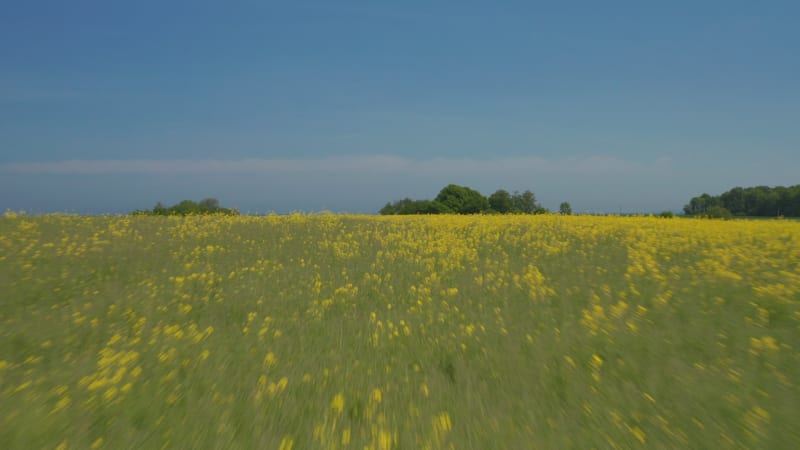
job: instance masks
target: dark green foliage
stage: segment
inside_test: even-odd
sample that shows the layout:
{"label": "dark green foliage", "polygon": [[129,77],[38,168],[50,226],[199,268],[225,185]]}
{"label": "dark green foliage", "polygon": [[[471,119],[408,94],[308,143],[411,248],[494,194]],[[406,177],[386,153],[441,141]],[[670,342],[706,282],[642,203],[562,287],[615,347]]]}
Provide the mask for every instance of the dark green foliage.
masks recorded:
{"label": "dark green foliage", "polygon": [[384,215],[392,215],[397,214],[397,211],[395,207],[396,201],[394,204],[391,202],[387,202],[385,206],[379,210],[379,214]]}
{"label": "dark green foliage", "polygon": [[453,211],[443,204],[437,201],[422,200],[418,202],[418,209],[420,213],[427,214],[441,214],[452,213]]}
{"label": "dark green foliage", "polygon": [[538,214],[547,213],[546,209],[539,205],[533,192],[527,190],[521,193],[515,191],[511,198],[512,204],[512,212],[527,214]]}
{"label": "dark green foliage", "polygon": [[565,215],[570,215],[572,214],[572,210],[571,206],[569,202],[562,202],[559,207],[559,210],[560,214]]}
{"label": "dark green foliage", "polygon": [[733,217],[731,212],[727,208],[720,206],[716,205],[709,208],[708,209],[705,214],[706,217],[711,218],[728,220]]}
{"label": "dark green foliage", "polygon": [[193,201],[189,200],[184,200],[175,205],[171,208],[175,214],[180,215],[185,215],[198,213],[202,210],[199,204]]}
{"label": "dark green foliage", "polygon": [[684,212],[688,215],[702,215],[706,213],[708,209],[714,206],[718,206],[720,202],[718,197],[713,197],[704,192],[701,196],[692,198],[689,204],[684,206]]}
{"label": "dark green foliage", "polygon": [[489,204],[492,210],[499,213],[507,213],[511,211],[513,206],[511,194],[504,190],[500,189],[488,197]]}
{"label": "dark green foliage", "polygon": [[380,214],[385,215],[402,215],[425,214],[438,214],[453,213],[450,209],[440,202],[428,200],[413,200],[408,198],[397,201],[388,203],[380,210]]}
{"label": "dark green foliage", "polygon": [[475,214],[480,213],[489,209],[489,200],[477,191],[467,187],[450,184],[442,189],[434,200],[441,203],[454,212],[460,214]]}
{"label": "dark green foliage", "polygon": [[434,200],[415,200],[407,198],[393,202],[389,202],[378,212],[382,215],[433,214],[476,214],[480,213],[495,214],[506,214],[510,213],[525,214],[540,214],[549,212],[539,204],[534,194],[529,189],[521,193],[515,191],[513,195],[501,188],[491,195],[488,199],[479,192],[468,187],[451,184],[442,189]]}
{"label": "dark green foliage", "polygon": [[658,213],[658,217],[663,218],[672,218],[674,217],[674,213],[671,211],[662,211],[659,215]]}
{"label": "dark green foliage", "polygon": [[[167,215],[168,209],[164,206],[162,202],[159,201],[153,209],[151,214],[158,215]],[[140,213],[147,213],[147,211],[143,211]]]}
{"label": "dark green foliage", "polygon": [[220,207],[219,200],[214,198],[207,198],[200,201],[198,205],[202,208],[205,208],[211,211],[218,210]]}
{"label": "dark green foliage", "polygon": [[183,215],[181,216],[190,215],[220,214],[225,215],[239,215],[239,211],[235,209],[224,208],[219,205],[219,200],[212,198],[207,198],[197,202],[190,200],[184,200],[170,207],[166,207],[159,201],[152,210],[138,210],[133,212],[134,215]]}
{"label": "dark green foliage", "polygon": [[721,207],[728,210],[733,216],[755,216],[768,217],[773,216],[800,217],[800,184],[788,187],[779,186],[772,188],[767,186],[747,187],[749,188],[736,187],[718,196],[712,196],[705,193],[698,197],[692,198],[688,204],[684,206],[684,212],[688,215],[707,215],[712,207]]}

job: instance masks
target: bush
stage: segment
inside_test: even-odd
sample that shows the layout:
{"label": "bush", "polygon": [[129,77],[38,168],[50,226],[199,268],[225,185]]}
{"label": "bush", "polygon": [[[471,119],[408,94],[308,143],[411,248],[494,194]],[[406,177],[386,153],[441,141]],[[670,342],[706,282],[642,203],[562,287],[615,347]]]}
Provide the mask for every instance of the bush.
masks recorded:
{"label": "bush", "polygon": [[511,211],[513,206],[513,200],[511,194],[504,190],[500,189],[491,195],[488,199],[490,205],[491,211],[503,214],[507,213]]}
{"label": "bush", "polygon": [[672,218],[674,217],[674,213],[670,211],[662,211],[658,216],[658,217],[663,218]]}
{"label": "bush", "polygon": [[428,200],[414,200],[407,198],[393,203],[388,203],[380,210],[380,214],[385,215],[402,215],[425,214],[443,214],[452,213],[452,210],[440,202]]}
{"label": "bush", "polygon": [[713,206],[708,208],[706,212],[706,218],[728,220],[732,219],[733,215],[728,209],[721,206]]}
{"label": "bush", "polygon": [[188,215],[206,215],[210,214],[231,215],[239,215],[239,210],[220,207],[218,199],[208,198],[200,201],[199,203],[191,200],[184,200],[170,207],[166,207],[159,201],[152,210],[138,210],[131,213],[135,215],[179,215],[183,216]]}
{"label": "bush", "polygon": [[467,187],[450,184],[441,190],[434,200],[442,204],[451,211],[458,214],[476,214],[488,210],[490,206],[488,199],[477,191]]}
{"label": "bush", "polygon": [[512,194],[505,190],[499,189],[488,198],[484,197],[480,192],[465,186],[450,184],[442,189],[434,200],[415,200],[408,198],[387,203],[378,211],[382,215],[422,214],[544,214],[550,212],[538,203],[534,194],[529,189],[521,193],[516,191]]}

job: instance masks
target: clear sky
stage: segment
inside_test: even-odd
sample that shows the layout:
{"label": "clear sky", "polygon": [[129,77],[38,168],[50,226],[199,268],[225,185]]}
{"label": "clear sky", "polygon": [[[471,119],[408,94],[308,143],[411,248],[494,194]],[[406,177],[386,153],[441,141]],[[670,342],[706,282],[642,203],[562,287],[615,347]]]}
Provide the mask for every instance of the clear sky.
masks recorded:
{"label": "clear sky", "polygon": [[576,211],[598,212],[679,210],[690,198],[703,192],[718,194],[734,186],[799,184],[800,176],[800,1],[541,2],[527,1],[183,1],[28,1],[4,2],[0,10],[0,209],[89,213],[120,212],[188,199],[218,197],[223,205],[254,213],[327,210],[374,213],[389,200],[432,197],[448,183],[465,184],[487,195],[497,189],[532,190],[547,208],[568,200]]}

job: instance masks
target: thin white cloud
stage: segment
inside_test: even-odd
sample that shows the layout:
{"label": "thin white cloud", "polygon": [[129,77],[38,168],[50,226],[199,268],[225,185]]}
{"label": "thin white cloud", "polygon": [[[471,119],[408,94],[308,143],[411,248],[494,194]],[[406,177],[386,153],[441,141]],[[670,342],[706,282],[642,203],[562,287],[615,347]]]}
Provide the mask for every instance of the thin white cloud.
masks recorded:
{"label": "thin white cloud", "polygon": [[598,155],[552,159],[531,156],[490,159],[455,158],[412,159],[393,156],[363,156],[353,155],[306,159],[252,159],[230,160],[75,160],[40,162],[16,162],[0,164],[0,173],[21,174],[64,174],[87,175],[122,174],[218,174],[302,173],[317,174],[373,174],[378,173],[427,175],[527,173],[531,174],[568,175],[614,175],[660,173],[671,171],[672,164],[668,158],[661,158],[651,161],[643,162]]}

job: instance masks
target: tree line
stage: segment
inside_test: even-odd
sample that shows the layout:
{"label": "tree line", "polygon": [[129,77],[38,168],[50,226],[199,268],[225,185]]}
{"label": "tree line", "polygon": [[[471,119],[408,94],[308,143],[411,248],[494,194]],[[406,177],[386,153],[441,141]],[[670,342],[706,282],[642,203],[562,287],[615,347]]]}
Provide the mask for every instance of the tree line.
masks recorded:
{"label": "tree line", "polygon": [[706,193],[692,199],[683,207],[685,214],[692,215],[719,217],[741,216],[772,217],[782,216],[787,217],[800,217],[800,185],[786,187],[780,186],[775,187],[761,186],[743,188],[735,187],[717,196],[712,196]]}
{"label": "tree line", "polygon": [[235,209],[221,207],[219,201],[214,198],[206,198],[197,202],[190,200],[184,200],[176,204],[169,207],[164,206],[161,202],[157,203],[152,210],[138,210],[133,212],[134,215],[158,215],[165,216],[176,215],[180,216],[193,215],[206,215],[210,214],[231,215],[240,215],[239,211]]}
{"label": "tree line", "polygon": [[[438,214],[472,214],[487,213],[510,214],[541,214],[549,212],[539,204],[533,192],[527,190],[521,193],[517,191],[513,193],[500,189],[487,197],[475,190],[465,186],[451,184],[444,187],[433,200],[424,199],[420,200],[415,200],[407,198],[388,203],[378,212],[383,215]],[[571,207],[565,201],[561,206],[561,213],[571,213]]]}

